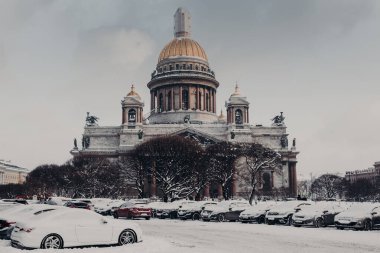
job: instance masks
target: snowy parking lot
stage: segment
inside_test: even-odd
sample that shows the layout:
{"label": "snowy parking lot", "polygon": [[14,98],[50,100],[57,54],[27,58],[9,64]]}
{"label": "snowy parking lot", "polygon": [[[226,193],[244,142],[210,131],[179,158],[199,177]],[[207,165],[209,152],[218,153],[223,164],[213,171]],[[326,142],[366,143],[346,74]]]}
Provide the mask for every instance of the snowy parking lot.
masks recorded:
{"label": "snowy parking lot", "polygon": [[[119,247],[103,247],[81,248],[57,250],[49,250],[49,252],[90,253],[117,253],[122,252],[137,253],[156,253],[160,252],[165,253],[179,252],[183,253],[192,252],[210,253],[233,252],[258,252],[262,253],[269,252],[332,252],[337,253],[342,252],[346,253],[353,252],[380,252],[380,231],[355,231],[347,230],[341,231],[334,228],[299,228],[283,226],[271,226],[263,224],[243,224],[235,222],[227,222],[221,223],[196,221],[164,220],[154,219],[149,221],[143,220],[137,220],[144,232],[144,241],[141,243]],[[0,241],[0,252],[9,253],[22,252],[18,249],[12,248],[9,241]],[[34,250],[35,253],[46,252],[46,250]]]}

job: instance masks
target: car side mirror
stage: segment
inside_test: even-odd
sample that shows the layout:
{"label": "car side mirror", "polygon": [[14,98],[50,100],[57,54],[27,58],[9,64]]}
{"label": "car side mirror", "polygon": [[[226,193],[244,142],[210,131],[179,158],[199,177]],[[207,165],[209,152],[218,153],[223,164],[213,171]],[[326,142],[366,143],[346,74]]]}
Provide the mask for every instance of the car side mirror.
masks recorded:
{"label": "car side mirror", "polygon": [[376,215],[378,213],[376,212],[372,212],[371,215]]}
{"label": "car side mirror", "polygon": [[324,213],[322,214],[325,214],[329,212],[326,210],[322,212]]}
{"label": "car side mirror", "polygon": [[230,206],[229,211],[232,211],[232,207],[231,208]]}
{"label": "car side mirror", "polygon": [[103,224],[107,224],[109,222],[107,220],[103,219],[101,219],[101,221]]}

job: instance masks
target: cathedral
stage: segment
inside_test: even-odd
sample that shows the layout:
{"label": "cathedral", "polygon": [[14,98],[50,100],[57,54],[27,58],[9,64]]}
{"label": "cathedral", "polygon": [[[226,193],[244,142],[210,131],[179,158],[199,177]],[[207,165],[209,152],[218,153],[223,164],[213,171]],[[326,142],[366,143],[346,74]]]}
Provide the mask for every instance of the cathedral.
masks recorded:
{"label": "cathedral", "polygon": [[[130,91],[121,102],[121,125],[109,127],[97,125],[97,118],[88,114],[82,140],[82,149],[78,149],[76,142],[74,149],[70,151],[73,156],[102,156],[115,158],[124,155],[138,144],[155,137],[167,135],[177,135],[193,139],[204,146],[223,141],[242,143],[259,143],[280,153],[282,161],[282,172],[269,171],[262,173],[263,183],[260,187],[272,190],[277,189],[287,189],[290,196],[297,196],[297,180],[296,171],[297,155],[295,139],[289,149],[286,128],[283,113],[273,118],[273,125],[267,126],[250,124],[249,105],[247,98],[240,91],[238,85],[225,103],[225,117],[222,111],[218,116],[216,106],[218,82],[214,71],[210,68],[206,52],[198,42],[191,38],[191,15],[185,8],[179,8],[174,15],[174,38],[163,48],[158,57],[156,68],[151,74],[151,79],[147,85],[150,92],[150,104],[148,113],[143,111],[144,103],[133,84]],[[216,187],[215,193],[208,188],[204,190],[204,197],[213,197],[221,195],[220,187]],[[151,182],[146,190],[148,196],[155,196],[157,191],[155,182]],[[241,193],[237,182],[233,182],[233,196],[237,196]]]}

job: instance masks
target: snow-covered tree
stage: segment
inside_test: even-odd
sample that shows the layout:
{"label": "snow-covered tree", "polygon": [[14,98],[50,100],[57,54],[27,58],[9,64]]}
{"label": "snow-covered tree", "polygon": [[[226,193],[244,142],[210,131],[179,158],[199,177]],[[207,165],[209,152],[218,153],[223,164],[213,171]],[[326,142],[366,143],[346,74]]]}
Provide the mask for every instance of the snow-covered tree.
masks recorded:
{"label": "snow-covered tree", "polygon": [[254,143],[250,144],[246,144],[242,146],[242,150],[241,155],[243,156],[245,164],[244,170],[239,173],[241,177],[250,188],[249,202],[251,205],[256,195],[258,186],[263,183],[262,173],[266,171],[275,171],[280,172],[281,160],[281,155],[271,149],[263,147],[262,145]]}
{"label": "snow-covered tree", "polygon": [[148,172],[144,164],[146,164],[146,157],[140,153],[135,149],[129,153],[125,156],[121,157],[118,161],[118,165],[120,166],[121,170],[121,175],[125,180],[126,184],[131,184],[133,189],[138,192],[138,197],[143,198],[147,196],[144,196],[145,180],[148,175]]}
{"label": "snow-covered tree", "polygon": [[236,160],[240,153],[240,147],[239,145],[227,142],[221,142],[208,146],[206,150],[206,155],[207,165],[209,168],[212,176],[212,180],[220,185],[221,185],[224,199],[228,200],[231,196],[231,185],[232,179],[234,175],[234,165]]}
{"label": "snow-covered tree", "polygon": [[325,174],[315,179],[311,186],[311,191],[317,198],[326,199],[331,198],[335,198],[339,195],[341,195],[344,189],[343,180],[345,180],[341,177],[333,174]]}
{"label": "snow-covered tree", "polygon": [[169,136],[165,137],[161,137],[150,140],[141,144],[136,147],[136,152],[142,156],[144,156],[149,168],[148,167],[149,174],[156,178],[159,188],[163,194],[164,202],[171,198],[187,197],[196,192],[198,188],[194,186],[195,179],[194,178],[198,176],[198,173],[194,173],[196,168],[200,165],[199,161],[202,157],[202,150],[198,143],[179,136]]}

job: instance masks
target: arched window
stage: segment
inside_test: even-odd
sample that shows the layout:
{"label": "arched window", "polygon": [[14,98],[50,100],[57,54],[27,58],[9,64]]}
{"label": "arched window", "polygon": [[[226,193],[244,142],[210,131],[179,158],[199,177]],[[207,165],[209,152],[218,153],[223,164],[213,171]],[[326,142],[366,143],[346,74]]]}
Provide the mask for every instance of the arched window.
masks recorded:
{"label": "arched window", "polygon": [[238,108],[235,112],[235,123],[238,124],[243,124],[243,115],[241,110],[239,109]]}
{"label": "arched window", "polygon": [[136,110],[134,109],[130,109],[128,112],[128,122],[131,123],[135,123],[136,121]]}
{"label": "arched window", "polygon": [[188,110],[189,106],[189,95],[188,90],[182,90],[182,109],[184,110]]}
{"label": "arched window", "polygon": [[171,108],[172,102],[172,96],[171,91],[169,91],[167,97],[167,111],[168,111],[172,110],[172,106]]}
{"label": "arched window", "polygon": [[197,64],[195,67],[195,70],[199,70],[199,68]]}
{"label": "arched window", "polygon": [[173,65],[169,65],[170,72],[171,71],[173,70]]}
{"label": "arched window", "polygon": [[158,108],[158,112],[162,112],[163,110],[163,95],[164,94],[160,93],[159,98]]}

